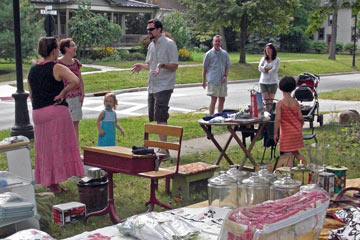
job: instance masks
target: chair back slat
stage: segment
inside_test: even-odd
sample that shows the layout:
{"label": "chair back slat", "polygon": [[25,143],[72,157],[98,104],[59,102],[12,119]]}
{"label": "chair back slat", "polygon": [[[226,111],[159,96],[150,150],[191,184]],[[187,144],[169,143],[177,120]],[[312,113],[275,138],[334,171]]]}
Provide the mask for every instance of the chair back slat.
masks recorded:
{"label": "chair back slat", "polygon": [[168,149],[178,151],[180,150],[180,144],[170,142],[166,142],[151,140],[144,140],[144,146],[148,147],[159,148]]}
{"label": "chair back slat", "polygon": [[157,134],[161,135],[178,137],[182,136],[183,130],[183,128],[181,127],[168,125],[154,124],[145,124],[145,133],[153,134]]}

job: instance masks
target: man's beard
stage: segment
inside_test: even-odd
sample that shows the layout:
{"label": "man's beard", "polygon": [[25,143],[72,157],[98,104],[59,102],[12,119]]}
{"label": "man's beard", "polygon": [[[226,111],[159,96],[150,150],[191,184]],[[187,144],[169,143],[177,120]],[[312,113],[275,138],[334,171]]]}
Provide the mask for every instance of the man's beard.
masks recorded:
{"label": "man's beard", "polygon": [[150,40],[153,40],[155,38],[152,34],[150,37]]}

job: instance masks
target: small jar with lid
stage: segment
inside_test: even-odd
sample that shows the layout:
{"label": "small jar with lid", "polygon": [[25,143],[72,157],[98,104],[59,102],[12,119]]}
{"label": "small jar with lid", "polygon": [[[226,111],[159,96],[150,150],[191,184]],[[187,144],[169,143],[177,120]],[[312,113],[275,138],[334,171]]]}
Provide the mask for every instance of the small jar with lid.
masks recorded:
{"label": "small jar with lid", "polygon": [[227,175],[237,180],[237,182],[241,181],[247,178],[248,178],[248,174],[247,172],[238,170],[237,166],[235,165],[230,165],[228,172],[227,170],[226,173]]}
{"label": "small jar with lid", "polygon": [[298,192],[302,183],[299,181],[291,178],[290,174],[288,172],[283,178],[276,180],[270,188],[270,198],[271,200],[275,200],[285,198],[290,196]]}
{"label": "small jar with lid", "polygon": [[208,187],[209,207],[218,207],[234,209],[234,208],[238,207],[237,181],[226,173],[225,171],[221,171],[218,176],[208,179]]}
{"label": "small jar with lid", "polygon": [[310,169],[303,165],[299,164],[298,166],[291,168],[291,172],[290,170],[291,176],[292,178],[302,182],[302,186],[303,185],[311,184],[312,180],[311,179],[312,174]]}
{"label": "small jar with lid", "polygon": [[270,183],[271,184],[277,180],[277,174],[275,173],[271,173],[268,169],[266,165],[261,165],[259,168],[258,175],[266,181]]}
{"label": "small jar with lid", "polygon": [[265,201],[269,200],[269,198],[270,184],[256,173],[252,173],[250,177],[247,179],[243,180],[239,186],[239,206],[241,207],[245,206],[249,206],[261,203]]}

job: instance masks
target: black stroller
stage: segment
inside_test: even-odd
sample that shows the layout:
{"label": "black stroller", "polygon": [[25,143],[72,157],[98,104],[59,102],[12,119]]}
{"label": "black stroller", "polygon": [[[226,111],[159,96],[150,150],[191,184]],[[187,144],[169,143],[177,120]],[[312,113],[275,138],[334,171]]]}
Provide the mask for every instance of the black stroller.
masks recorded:
{"label": "black stroller", "polygon": [[323,123],[323,116],[324,115],[320,114],[318,97],[317,90],[318,85],[320,81],[320,77],[318,75],[309,73],[301,73],[297,78],[296,88],[293,93],[293,95],[300,104],[301,110],[305,121],[309,122],[310,128],[313,128],[313,122],[316,116],[317,121],[322,127]]}

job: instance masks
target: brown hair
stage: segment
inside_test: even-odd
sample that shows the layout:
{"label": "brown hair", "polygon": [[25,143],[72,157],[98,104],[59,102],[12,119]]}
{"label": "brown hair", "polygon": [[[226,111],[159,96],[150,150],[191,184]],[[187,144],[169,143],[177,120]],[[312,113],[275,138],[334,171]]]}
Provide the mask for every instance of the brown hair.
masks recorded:
{"label": "brown hair", "polygon": [[115,111],[117,104],[118,106],[118,102],[114,93],[107,93],[104,98],[104,103],[105,105],[105,100],[108,96],[109,97],[113,98],[114,102],[114,107],[113,107]]}
{"label": "brown hair", "polygon": [[50,56],[51,52],[58,47],[57,41],[55,37],[44,37],[40,38],[38,46],[38,54],[44,58]]}
{"label": "brown hair", "polygon": [[270,56],[267,55],[266,50],[266,46],[269,46],[272,50],[272,54],[271,59],[274,60],[277,56],[277,51],[275,47],[272,43],[269,43],[265,45],[264,52],[265,59],[268,60],[270,59]]}
{"label": "brown hair", "polygon": [[153,23],[156,29],[157,28],[161,28],[161,33],[163,30],[163,26],[161,22],[162,21],[160,21],[157,19],[151,19],[146,23],[148,24]]}
{"label": "brown hair", "polygon": [[64,54],[66,53],[65,47],[68,47],[69,49],[71,41],[73,41],[72,38],[66,38],[59,41],[61,42],[59,44],[61,53]]}

